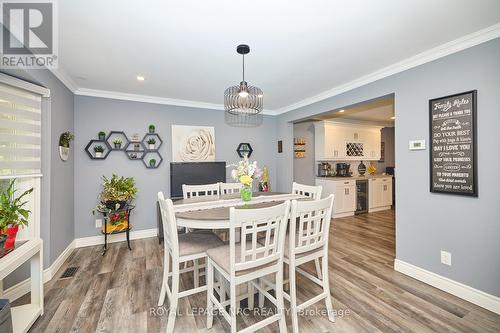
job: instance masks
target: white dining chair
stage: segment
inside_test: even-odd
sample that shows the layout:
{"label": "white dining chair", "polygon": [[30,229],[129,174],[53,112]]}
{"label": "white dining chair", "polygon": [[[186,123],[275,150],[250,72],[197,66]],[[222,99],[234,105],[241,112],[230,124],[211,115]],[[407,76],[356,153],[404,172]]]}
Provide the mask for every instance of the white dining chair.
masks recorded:
{"label": "white dining chair", "polygon": [[292,193],[295,194],[303,195],[309,197],[310,197],[315,200],[321,199],[322,190],[322,186],[321,185],[315,186],[300,184],[295,182],[293,182],[292,187]]}
{"label": "white dining chair", "polygon": [[184,184],[182,185],[183,195],[183,199],[194,198],[194,197],[205,196],[210,196],[219,195],[220,191],[219,187],[219,183],[213,183],[215,184],[195,185],[190,185]]}
{"label": "white dining chair", "polygon": [[231,194],[240,193],[241,190],[243,186],[241,183],[221,183],[223,182],[219,183],[220,187],[220,192],[222,195]]}
{"label": "white dining chair", "polygon": [[[254,332],[278,320],[280,332],[286,332],[286,327],[283,296],[283,259],[284,245],[290,206],[290,201],[269,208],[252,209],[242,209],[230,208],[230,239],[228,245],[208,250],[207,279],[207,328],[211,328],[213,324],[213,314],[214,306],[230,324],[232,333],[237,331],[236,321],[237,313],[237,299],[236,294],[237,286],[250,283],[272,303],[276,306],[277,310],[275,314],[244,329],[245,332]],[[229,283],[229,301],[218,301],[214,294],[214,271],[219,272]],[[276,279],[275,292],[275,297],[261,287],[255,280],[267,275],[274,275]],[[240,229],[241,235],[241,243],[236,242],[236,229]],[[260,244],[256,239],[263,235],[264,243]],[[230,306],[229,312],[226,311],[226,305]]]}
{"label": "white dining chair", "polygon": [[[334,195],[332,194],[324,199],[312,201],[292,201],[290,220],[297,223],[290,223],[290,230],[286,238],[285,243],[284,262],[288,265],[290,289],[290,293],[284,293],[284,297],[290,302],[291,306],[292,325],[294,333],[298,333],[298,313],[307,307],[315,303],[324,299],[328,313],[328,318],[331,322],[335,321],[329,286],[328,259],[329,230],[334,199]],[[299,273],[320,286],[324,290],[320,294],[300,304],[297,301],[297,290],[296,273]],[[308,262],[319,260],[320,258],[322,262],[322,275],[321,280],[300,268],[299,266]]]}
{"label": "white dining chair", "polygon": [[[224,244],[218,237],[213,234],[203,233],[192,233],[178,234],[176,219],[173,208],[173,202],[169,199],[165,199],[163,193],[159,191],[158,196],[163,227],[164,241],[164,250],[163,277],[158,306],[162,306],[167,295],[170,303],[168,320],[167,325],[167,332],[170,333],[174,330],[177,307],[179,298],[185,297],[206,290],[206,284],[200,287],[196,281],[199,277],[196,266],[180,270],[180,264],[188,261],[206,258],[208,249],[218,247]],[[179,287],[180,273],[194,271],[194,288],[183,291],[179,291]],[[172,277],[172,287],[169,286],[169,278]],[[172,269],[170,272],[170,256],[172,259]]]}
{"label": "white dining chair", "polygon": [[[317,200],[321,199],[322,190],[322,186],[321,185],[315,186],[300,184],[299,183],[293,182],[292,187],[292,193],[295,194],[303,195],[311,198],[315,200]],[[315,260],[315,264],[316,272],[318,277],[321,277],[321,268],[319,259]]]}

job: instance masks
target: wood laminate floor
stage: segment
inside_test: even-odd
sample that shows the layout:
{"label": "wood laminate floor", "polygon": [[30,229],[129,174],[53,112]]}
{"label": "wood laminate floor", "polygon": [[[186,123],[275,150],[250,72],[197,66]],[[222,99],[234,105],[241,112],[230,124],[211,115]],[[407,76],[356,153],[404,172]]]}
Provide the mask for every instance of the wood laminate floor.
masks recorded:
{"label": "wood laminate floor", "polygon": [[[333,220],[331,231],[329,266],[331,290],[334,308],[341,314],[333,325],[320,312],[325,309],[323,302],[310,307],[311,312],[299,318],[300,332],[500,332],[500,316],[394,271],[393,262],[395,255],[394,232],[394,211],[384,211],[375,213]],[[163,308],[156,308],[162,274],[162,249],[155,238],[132,241],[132,251],[128,251],[125,243],[111,244],[107,254],[102,258],[100,246],[76,249],[54,278],[45,286],[45,315],[37,320],[30,332],[164,332],[167,317],[164,313],[168,306],[168,300]],[[205,308],[206,293],[181,299],[175,328],[176,332],[229,332],[229,327],[221,317],[215,317],[214,326],[210,331],[206,329],[205,313],[195,314]],[[320,290],[313,284],[299,275],[298,293],[301,300],[311,297]],[[258,315],[252,314],[238,318],[240,329],[258,320]],[[59,279],[62,272],[71,265],[80,267],[75,276],[69,279]],[[186,274],[182,279],[181,287],[192,287],[192,277]],[[277,332],[277,326],[271,326],[263,332]],[[286,318],[291,332],[290,318]],[[27,300],[27,295],[17,303]]]}

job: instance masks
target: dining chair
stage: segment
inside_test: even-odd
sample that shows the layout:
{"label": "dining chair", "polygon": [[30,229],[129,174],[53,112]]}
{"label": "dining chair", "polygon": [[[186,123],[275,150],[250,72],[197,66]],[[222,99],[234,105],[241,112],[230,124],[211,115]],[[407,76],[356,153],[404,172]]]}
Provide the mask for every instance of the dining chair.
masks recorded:
{"label": "dining chair", "polygon": [[185,199],[202,196],[219,195],[220,191],[219,187],[219,183],[213,183],[215,184],[195,185],[191,185],[183,184],[182,187],[183,195],[183,199]]}
{"label": "dining chair", "polygon": [[[312,201],[299,201],[293,200],[291,206],[290,220],[298,223],[290,223],[290,230],[286,237],[285,243],[284,262],[288,265],[289,271],[290,294],[284,292],[284,296],[291,304],[292,327],[294,333],[299,333],[298,322],[298,312],[315,303],[324,299],[328,313],[328,318],[331,322],[335,321],[330,292],[328,266],[328,258],[329,230],[334,199],[334,195],[332,194],[324,199]],[[318,295],[300,304],[297,301],[297,289],[296,272],[300,274],[322,287],[323,291]],[[300,268],[299,266],[311,261],[315,261],[320,259],[322,262],[322,277],[320,279]]]}
{"label": "dining chair", "polygon": [[[167,333],[173,332],[174,328],[178,302],[179,298],[185,297],[206,290],[206,284],[200,287],[196,281],[199,277],[196,267],[185,268],[181,270],[179,266],[182,263],[207,257],[207,250],[221,246],[224,244],[218,237],[213,234],[203,233],[192,233],[178,234],[176,218],[174,213],[172,200],[164,198],[163,192],[158,192],[158,201],[160,205],[160,209],[163,227],[164,241],[164,250],[163,277],[158,306],[162,306],[167,295],[170,303],[168,320],[167,325]],[[179,291],[180,273],[184,273],[194,271],[194,288],[183,291]],[[169,277],[172,277],[172,287],[169,286]],[[170,271],[170,256],[172,259],[172,271]]]}
{"label": "dining chair", "polygon": [[298,194],[310,197],[315,200],[321,199],[322,190],[322,186],[321,185],[315,186],[300,184],[295,182],[293,182],[292,187],[292,193],[294,194]]}
{"label": "dining chair", "polygon": [[[278,320],[280,332],[286,332],[283,293],[283,257],[286,231],[290,206],[290,201],[286,202],[272,207],[256,209],[242,209],[230,208],[230,235],[229,244],[208,250],[207,279],[207,328],[211,328],[213,324],[213,311],[215,306],[230,325],[232,333],[237,331],[236,321],[237,313],[237,299],[236,294],[237,286],[250,283],[272,303],[276,306],[277,310],[275,314],[244,329],[245,332],[254,332]],[[214,274],[217,270],[229,283],[229,301],[218,301],[214,294]],[[258,285],[255,280],[267,275],[274,275],[276,279],[275,297]],[[236,242],[236,229],[240,229],[241,237],[241,243]],[[257,241],[258,234],[264,234],[263,245]],[[229,304],[229,313],[225,310]]]}
{"label": "dining chair", "polygon": [[[311,198],[315,200],[317,200],[321,199],[322,190],[322,186],[321,185],[315,186],[300,184],[299,183],[293,182],[292,187],[292,193],[295,194],[303,195]],[[321,277],[321,268],[319,259],[315,260],[315,264],[316,272],[318,277]]]}
{"label": "dining chair", "polygon": [[222,195],[239,193],[241,189],[244,186],[240,183],[225,183],[221,182],[220,184],[219,182],[220,188],[220,192]]}

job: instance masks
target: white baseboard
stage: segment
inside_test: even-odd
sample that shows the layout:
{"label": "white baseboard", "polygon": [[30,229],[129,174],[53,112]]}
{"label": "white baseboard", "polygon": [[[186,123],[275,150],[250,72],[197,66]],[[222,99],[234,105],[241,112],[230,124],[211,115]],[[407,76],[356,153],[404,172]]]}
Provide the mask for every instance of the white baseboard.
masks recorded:
{"label": "white baseboard", "polygon": [[[75,240],[73,240],[67,247],[52,264],[49,268],[44,269],[43,274],[43,282],[46,283],[52,279],[63,264],[68,258],[72,252],[75,248]],[[21,282],[20,282],[4,291],[3,297],[8,298],[12,302],[26,294],[30,291],[30,278],[29,278]]]}
{"label": "white baseboard", "polygon": [[394,260],[394,269],[401,273],[409,276],[458,297],[484,308],[497,314],[500,314],[500,298],[496,296],[488,294],[484,292],[450,279],[397,259]]}
{"label": "white baseboard", "polygon": [[[92,236],[80,238],[75,239],[75,247],[78,248],[90,246],[100,245],[104,245],[104,235],[99,235],[95,236]],[[157,237],[158,228],[153,228],[151,229],[139,230],[130,232],[130,239],[133,240],[153,237]],[[108,243],[112,243],[124,241],[127,239],[125,233],[119,233],[121,234],[108,235]]]}

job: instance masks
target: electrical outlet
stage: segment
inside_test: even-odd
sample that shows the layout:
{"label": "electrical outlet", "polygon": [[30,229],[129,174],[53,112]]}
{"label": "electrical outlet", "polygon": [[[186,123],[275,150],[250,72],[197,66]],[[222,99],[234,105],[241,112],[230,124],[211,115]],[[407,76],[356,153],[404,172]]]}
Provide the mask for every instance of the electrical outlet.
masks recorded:
{"label": "electrical outlet", "polygon": [[441,263],[446,265],[450,266],[452,265],[451,261],[452,259],[451,255],[452,256],[450,252],[444,251],[441,250]]}
{"label": "electrical outlet", "polygon": [[95,227],[97,228],[101,228],[102,226],[102,219],[96,219],[95,222]]}

